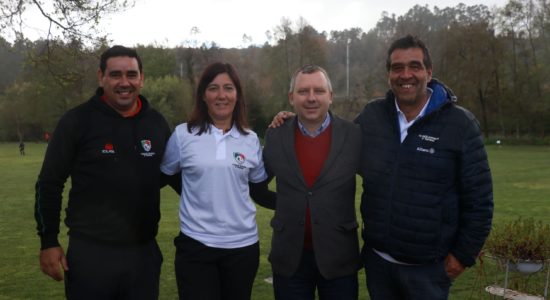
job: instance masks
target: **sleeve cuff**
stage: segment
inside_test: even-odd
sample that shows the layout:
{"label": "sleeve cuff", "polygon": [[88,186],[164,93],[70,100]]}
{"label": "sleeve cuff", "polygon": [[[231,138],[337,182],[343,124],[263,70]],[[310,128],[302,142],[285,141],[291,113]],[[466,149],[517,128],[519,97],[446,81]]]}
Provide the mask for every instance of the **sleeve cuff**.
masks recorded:
{"label": "sleeve cuff", "polygon": [[470,267],[474,265],[476,260],[476,257],[472,257],[467,255],[461,255],[461,254],[454,251],[451,251],[451,252],[461,264],[465,267]]}
{"label": "sleeve cuff", "polygon": [[58,240],[57,237],[40,237],[40,241],[41,245],[40,250],[42,250],[55,247],[59,247],[60,245]]}

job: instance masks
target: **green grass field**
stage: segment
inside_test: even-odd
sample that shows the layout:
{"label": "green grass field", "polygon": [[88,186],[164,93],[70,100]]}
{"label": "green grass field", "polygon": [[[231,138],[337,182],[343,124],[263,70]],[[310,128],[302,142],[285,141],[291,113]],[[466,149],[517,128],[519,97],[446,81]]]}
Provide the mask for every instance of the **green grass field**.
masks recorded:
{"label": "green grass field", "polygon": [[[0,299],[64,299],[63,283],[54,281],[41,273],[38,262],[39,244],[33,216],[34,194],[34,184],[42,162],[46,145],[41,143],[27,143],[26,156],[20,156],[17,143],[5,143],[0,145],[0,247]],[[488,151],[493,174],[495,202],[495,222],[501,222],[522,216],[550,222],[550,147],[504,146],[489,146]],[[162,216],[159,234],[157,238],[164,255],[164,261],[161,278],[161,292],[160,299],[177,299],[177,294],[173,266],[174,248],[172,241],[178,230],[178,198],[172,190],[165,188],[162,192]],[[489,299],[488,294],[483,291],[483,287],[490,283],[503,279],[502,274],[489,259],[485,259],[484,263],[468,270],[454,283],[450,299]],[[257,219],[260,231],[261,259],[252,299],[273,299],[271,285],[263,281],[270,276],[271,271],[267,258],[270,248],[271,231],[269,221],[273,213],[259,207]],[[542,294],[544,287],[540,288],[545,279],[540,273],[527,281],[530,287]],[[360,270],[360,299],[368,299],[363,270]],[[61,242],[66,245],[66,228],[62,227]],[[358,189],[356,198],[358,202],[362,190]]]}

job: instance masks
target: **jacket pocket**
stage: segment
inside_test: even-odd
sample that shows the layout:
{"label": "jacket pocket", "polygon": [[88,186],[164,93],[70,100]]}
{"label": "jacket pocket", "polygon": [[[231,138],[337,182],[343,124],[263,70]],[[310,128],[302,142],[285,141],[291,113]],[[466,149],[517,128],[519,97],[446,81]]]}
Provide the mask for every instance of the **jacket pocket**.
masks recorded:
{"label": "jacket pocket", "polygon": [[283,230],[284,228],[284,223],[283,223],[277,219],[273,218],[270,223],[270,224],[274,231],[278,231],[279,232]]}
{"label": "jacket pocket", "polygon": [[343,231],[349,231],[356,230],[359,226],[358,227],[358,223],[355,219],[355,221],[347,223],[339,224],[337,227],[338,230]]}

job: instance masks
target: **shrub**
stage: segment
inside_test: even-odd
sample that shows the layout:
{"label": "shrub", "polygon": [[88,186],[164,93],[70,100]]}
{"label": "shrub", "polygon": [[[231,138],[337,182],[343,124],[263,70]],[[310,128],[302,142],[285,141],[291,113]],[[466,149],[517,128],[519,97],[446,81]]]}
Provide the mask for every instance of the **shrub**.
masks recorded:
{"label": "shrub", "polygon": [[525,219],[520,218],[513,221],[500,224],[494,226],[485,244],[485,250],[496,257],[508,260],[515,263],[521,260],[542,261],[550,259],[550,225],[542,223],[541,221],[535,221],[531,218]]}

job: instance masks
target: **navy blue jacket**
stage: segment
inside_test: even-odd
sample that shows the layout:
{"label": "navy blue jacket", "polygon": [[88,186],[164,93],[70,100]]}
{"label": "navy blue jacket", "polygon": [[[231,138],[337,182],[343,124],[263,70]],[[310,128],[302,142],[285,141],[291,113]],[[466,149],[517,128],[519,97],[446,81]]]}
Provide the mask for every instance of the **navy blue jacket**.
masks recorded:
{"label": "navy blue jacket", "polygon": [[387,253],[399,261],[416,264],[428,263],[443,259],[451,252],[465,266],[472,266],[491,228],[493,205],[492,180],[479,125],[473,114],[455,104],[456,98],[449,89],[435,79],[428,83],[433,92],[425,114],[408,129],[408,136],[400,143],[400,133],[394,94],[390,90],[385,98],[377,99],[367,104],[355,121],[359,124],[362,132],[361,168],[360,173],[363,178],[363,188],[361,211],[364,223],[363,237],[365,245]]}

